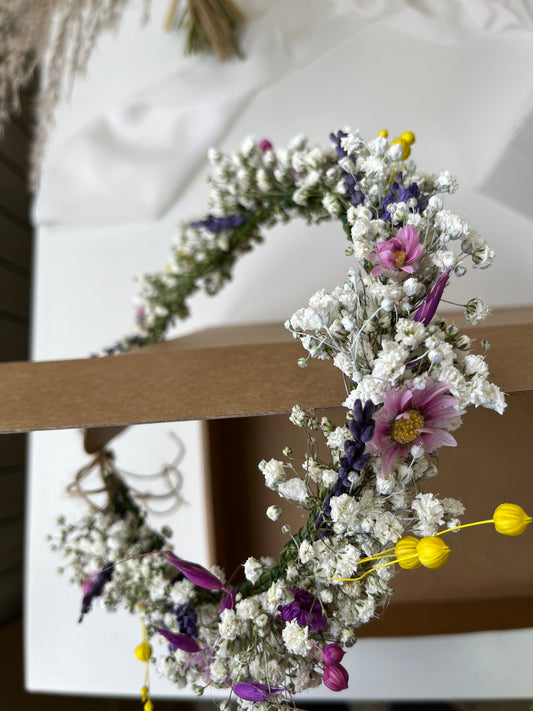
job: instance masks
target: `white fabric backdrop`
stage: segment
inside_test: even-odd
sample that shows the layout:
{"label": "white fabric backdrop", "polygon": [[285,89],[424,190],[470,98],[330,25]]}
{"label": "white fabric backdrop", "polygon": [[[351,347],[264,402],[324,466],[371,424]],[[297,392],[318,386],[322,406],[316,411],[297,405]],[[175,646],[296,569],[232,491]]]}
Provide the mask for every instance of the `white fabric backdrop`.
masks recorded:
{"label": "white fabric backdrop", "polygon": [[[497,250],[496,266],[488,272],[477,271],[455,284],[449,298],[459,301],[478,294],[495,306],[531,303],[530,275],[533,257],[530,222],[477,189],[511,138],[514,126],[532,108],[529,66],[533,66],[533,10],[527,1],[457,0],[248,0],[245,8],[250,18],[243,41],[247,59],[221,67],[210,58],[180,58],[177,37],[161,33],[165,3],[155,3],[152,20],[146,29],[139,26],[140,9],[133,3],[117,36],[102,37],[85,78],[78,80],[71,102],[60,105],[34,212],[38,228],[34,306],[34,358],[83,357],[128,331],[133,321],[134,275],[162,267],[176,221],[204,213],[206,150],[211,143],[234,150],[246,133],[269,138],[278,146],[303,130],[315,141],[326,142],[329,132],[348,124],[370,136],[385,126],[394,134],[413,129],[418,136],[413,155],[421,166],[436,171],[447,168],[457,173],[462,189],[453,199],[453,207],[467,218]],[[75,469],[85,463],[77,432],[34,433],[31,442],[26,614],[27,686],[34,690],[134,695],[143,674],[132,653],[140,632],[128,616],[109,616],[99,609],[77,626],[79,596],[54,571],[59,562],[44,542],[57,513],[81,511],[62,494]],[[533,681],[525,664],[533,649],[532,631],[423,639],[361,641],[350,655],[352,687],[345,698],[533,697]],[[199,294],[192,301],[193,317],[176,331],[183,333],[216,324],[284,320],[319,287],[329,288],[342,279],[349,263],[343,254],[343,235],[333,226],[313,230],[296,223],[272,233],[264,245],[237,265],[234,281],[213,301]],[[207,554],[199,424],[172,425],[188,443],[183,467],[190,507],[172,521],[185,556],[205,561]],[[173,454],[164,425],[132,430],[118,447],[124,467],[151,471]],[[154,679],[154,693],[176,695],[170,685]],[[411,684],[413,666],[417,669],[417,687]]]}

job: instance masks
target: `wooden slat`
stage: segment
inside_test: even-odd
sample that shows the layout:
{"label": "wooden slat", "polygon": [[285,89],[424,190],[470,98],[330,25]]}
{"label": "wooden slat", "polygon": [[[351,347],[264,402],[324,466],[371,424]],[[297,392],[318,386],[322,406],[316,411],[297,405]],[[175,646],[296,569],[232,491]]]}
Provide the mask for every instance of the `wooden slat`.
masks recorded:
{"label": "wooden slat", "polygon": [[8,571],[20,564],[23,556],[23,536],[24,528],[23,517],[21,516],[14,520],[7,521],[3,526],[0,520],[0,581],[3,573]]}
{"label": "wooden slat", "polygon": [[4,214],[16,216],[18,221],[28,221],[28,216],[30,211],[31,195],[26,191],[25,181],[18,175],[12,172],[2,161],[0,155],[0,208]]}
{"label": "wooden slat", "polygon": [[25,434],[11,434],[0,436],[0,481],[4,473],[10,471],[15,467],[23,467],[26,455],[26,450],[27,438]]}
{"label": "wooden slat", "polygon": [[0,212],[0,255],[2,259],[24,269],[28,270],[31,264],[32,254],[32,229],[30,224],[23,226],[18,222],[13,222],[7,215]]}
{"label": "wooden slat", "polygon": [[383,620],[379,619],[374,620],[359,629],[357,635],[363,638],[376,637],[416,636],[500,630],[521,629],[533,626],[533,597],[515,597],[490,599],[472,599],[437,601],[418,601],[414,604],[405,603],[395,604],[394,596],[383,615]]}
{"label": "wooden slat", "polygon": [[4,362],[6,361],[23,360],[27,359],[28,355],[29,334],[27,326],[4,319],[0,318],[0,361]]}
{"label": "wooden slat", "polygon": [[[7,521],[15,517],[21,518],[24,513],[25,483],[24,468],[23,465],[11,468],[0,470],[0,535],[2,535],[3,528]],[[0,572],[3,565],[1,557],[0,559]],[[0,542],[0,549],[3,547]]]}
{"label": "wooden slat", "polygon": [[18,212],[12,209],[9,205],[4,202],[0,202],[0,215],[4,217],[9,222],[11,222],[17,225],[27,232],[31,232],[32,227],[27,212]]}
{"label": "wooden slat", "polygon": [[11,121],[7,126],[3,137],[0,143],[0,154],[4,155],[8,160],[16,166],[22,174],[27,173],[29,149],[29,142],[27,134],[24,130],[20,121],[15,122]]}
{"label": "wooden slat", "polygon": [[8,621],[14,620],[21,615],[22,611],[23,583],[23,573],[22,555],[19,561],[2,572],[0,570],[0,578],[1,582],[0,589],[0,619],[4,624]]}
{"label": "wooden slat", "polygon": [[[299,369],[295,363],[302,354],[301,345],[293,340],[278,343],[186,350],[155,350],[111,358],[33,363],[0,363],[0,432],[81,427],[120,426],[127,424],[243,416],[289,412],[295,402],[306,408],[328,408],[338,406],[345,398],[344,386],[338,370],[327,361],[313,360],[306,369]],[[492,343],[489,360],[492,378],[505,392],[533,392],[533,373],[530,362],[533,345],[533,323],[489,328],[476,327],[477,339],[488,338]]]}
{"label": "wooden slat", "polygon": [[[33,100],[36,83],[21,95],[22,114],[8,125],[0,147],[0,360],[27,358],[28,349],[30,298],[30,285],[33,229],[30,223],[30,196],[27,177],[30,146],[28,116],[33,108]],[[0,438],[0,623],[13,619],[22,613],[22,581],[25,489],[25,438],[15,435],[8,435]]]}
{"label": "wooden slat", "polygon": [[[19,323],[23,325],[28,323],[30,306],[29,282],[29,278],[14,272],[7,268],[0,265],[0,316],[15,323]],[[19,318],[8,318],[10,316]]]}
{"label": "wooden slat", "polygon": [[0,143],[0,169],[2,173],[6,172],[15,182],[24,194],[28,192],[27,183],[27,175],[23,166],[4,153],[2,146]]}

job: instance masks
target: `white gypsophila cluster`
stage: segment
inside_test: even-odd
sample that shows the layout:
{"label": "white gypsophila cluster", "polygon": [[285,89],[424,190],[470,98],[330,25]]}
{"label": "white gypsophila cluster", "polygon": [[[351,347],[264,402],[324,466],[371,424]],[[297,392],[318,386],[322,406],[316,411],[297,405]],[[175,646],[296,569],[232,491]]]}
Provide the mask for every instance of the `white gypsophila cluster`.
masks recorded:
{"label": "white gypsophila cluster", "polygon": [[165,547],[170,548],[168,540],[173,532],[166,526],[159,533],[147,524],[144,516],[132,511],[128,511],[119,516],[109,510],[90,514],[75,524],[68,523],[63,517],[59,518],[57,532],[48,537],[51,549],[61,552],[66,564],[60,571],[68,571],[70,582],[80,587],[103,569],[111,569],[112,573],[101,597],[103,605],[112,611],[123,607],[133,612],[139,601],[138,595],[144,590],[150,610],[157,610],[163,600],[166,608],[168,598],[171,593],[171,579],[165,559],[160,555],[151,555],[133,560],[130,558]]}
{"label": "white gypsophila cluster", "polygon": [[[353,261],[343,282],[330,290],[320,289],[285,324],[308,354],[298,362],[305,367],[310,358],[331,359],[346,387],[345,411],[338,422],[294,406],[289,420],[305,434],[307,451],[299,457],[286,447],[282,459],[261,460],[259,467],[267,487],[281,498],[265,510],[269,521],[280,521],[286,541],[277,561],[251,555],[227,582],[221,569],[155,555],[127,563],[104,589],[105,604],[133,609],[133,601],[142,602],[151,644],[159,640],[157,669],[179,686],[187,685],[199,694],[208,685],[230,689],[238,707],[247,710],[258,704],[265,711],[287,705],[292,694],[326,681],[331,689],[343,688],[343,665],[326,661],[326,647],[352,647],[359,627],[378,615],[391,596],[394,577],[401,567],[401,542],[435,536],[459,525],[465,509],[457,499],[439,497],[428,490],[438,472],[435,454],[440,446],[455,446],[453,434],[469,404],[504,411],[503,393],[490,381],[485,351],[475,352],[475,341],[438,315],[439,303],[450,279],[464,276],[469,268],[487,268],[495,256],[477,232],[446,206],[444,197],[458,188],[455,178],[446,170],[438,175],[421,172],[409,157],[414,137],[409,131],[394,141],[383,134],[368,142],[349,130],[331,134],[331,146],[323,150],[298,135],[284,151],[249,138],[234,155],[211,150],[209,214],[179,227],[167,270],[144,278],[138,308],[136,334],[119,346],[126,348],[160,339],[173,319],[187,316],[186,299],[198,289],[214,295],[229,278],[236,259],[261,240],[261,230],[299,216],[310,223],[338,219],[347,239],[346,253]],[[128,545],[128,526],[113,518],[105,527],[109,540],[97,533],[98,525],[85,520],[86,543],[77,542],[78,571],[85,568],[83,546],[99,551],[101,563]],[[474,325],[488,316],[488,308],[474,297],[464,305],[468,320]],[[303,525],[296,531],[282,519],[289,505],[300,512]],[[69,534],[57,547],[65,549],[73,537]]]}

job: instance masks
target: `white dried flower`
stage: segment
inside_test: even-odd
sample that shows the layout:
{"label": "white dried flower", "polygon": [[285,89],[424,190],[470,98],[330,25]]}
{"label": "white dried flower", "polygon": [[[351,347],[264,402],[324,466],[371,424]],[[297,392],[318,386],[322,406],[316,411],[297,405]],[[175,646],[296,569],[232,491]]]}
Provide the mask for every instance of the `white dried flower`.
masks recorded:
{"label": "white dried flower", "polygon": [[476,325],[486,320],[491,313],[491,309],[479,298],[473,298],[468,301],[465,307],[465,314],[466,318],[472,325]]}
{"label": "white dried flower", "polygon": [[284,498],[288,500],[303,504],[305,503],[308,497],[308,491],[304,481],[297,477],[294,477],[278,485],[278,493]]}
{"label": "white dried flower", "polygon": [[309,629],[307,626],[301,627],[295,619],[293,619],[286,623],[282,632],[282,636],[285,646],[290,653],[299,655],[306,656],[312,647],[312,642],[308,637]]}
{"label": "white dried flower", "polygon": [[262,460],[259,465],[259,468],[262,472],[265,478],[265,483],[267,487],[274,490],[277,489],[280,484],[286,480],[285,470],[282,462],[273,458],[268,461]]}
{"label": "white dried flower", "polygon": [[254,585],[259,579],[264,569],[262,563],[254,557],[249,557],[246,561],[244,565],[244,571],[246,579],[250,581]]}
{"label": "white dried flower", "polygon": [[383,546],[389,543],[395,544],[403,534],[404,528],[397,516],[390,512],[382,512],[377,517],[373,529],[373,534]]}
{"label": "white dried flower", "polygon": [[423,494],[419,492],[413,501],[411,507],[416,513],[418,520],[415,529],[421,536],[429,536],[434,535],[437,531],[439,526],[444,523],[444,507],[434,494],[430,493]]}
{"label": "white dried flower", "polygon": [[219,633],[222,638],[232,641],[239,635],[242,629],[241,623],[237,618],[235,611],[231,609],[225,609],[220,614],[220,621],[218,627]]}
{"label": "white dried flower", "polygon": [[282,508],[276,505],[272,505],[267,508],[266,513],[267,516],[270,520],[275,521],[279,520],[282,514]]}

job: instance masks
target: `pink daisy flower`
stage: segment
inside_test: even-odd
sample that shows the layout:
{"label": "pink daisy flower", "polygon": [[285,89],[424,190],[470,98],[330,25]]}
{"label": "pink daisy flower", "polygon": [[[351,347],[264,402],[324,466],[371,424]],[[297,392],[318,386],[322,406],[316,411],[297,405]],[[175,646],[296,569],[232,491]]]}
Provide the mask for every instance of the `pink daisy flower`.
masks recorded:
{"label": "pink daisy flower", "polygon": [[377,276],[385,272],[397,272],[399,271],[412,274],[416,265],[416,262],[423,252],[423,245],[421,245],[419,235],[415,227],[411,225],[399,229],[396,236],[384,242],[378,242],[376,245],[376,253],[369,256],[369,259],[377,265],[371,271],[372,276]]}
{"label": "pink daisy flower", "polygon": [[408,456],[412,447],[416,445],[420,446],[426,451],[431,452],[442,446],[456,446],[456,439],[448,432],[452,419],[464,413],[464,410],[458,410],[458,400],[445,392],[449,390],[447,383],[432,383],[428,382],[423,390],[407,386],[387,392],[383,406],[375,415],[375,431],[373,439],[367,446],[373,453],[382,454],[383,474],[387,476],[395,462],[400,458]]}

